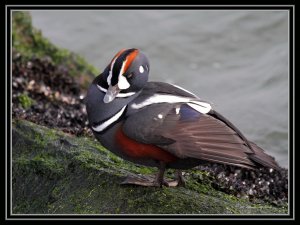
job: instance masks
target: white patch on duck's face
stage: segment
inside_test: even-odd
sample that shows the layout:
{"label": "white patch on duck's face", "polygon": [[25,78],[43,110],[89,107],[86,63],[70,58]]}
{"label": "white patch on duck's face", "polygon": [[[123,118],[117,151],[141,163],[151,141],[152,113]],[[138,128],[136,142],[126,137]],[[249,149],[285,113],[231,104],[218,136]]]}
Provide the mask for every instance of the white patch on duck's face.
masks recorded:
{"label": "white patch on duck's face", "polygon": [[162,114],[158,114],[158,118],[161,119],[163,118],[163,115]]}
{"label": "white patch on duck's face", "polygon": [[125,76],[123,76],[124,67],[125,67],[127,60],[125,60],[122,65],[122,67],[119,74],[118,81],[118,85],[119,89],[124,90],[124,89],[128,89],[130,86],[130,85],[127,80]]}
{"label": "white patch on duck's face", "polygon": [[144,73],[144,67],[141,65],[139,68],[139,72],[142,73]]}
{"label": "white patch on duck's face", "polygon": [[119,77],[118,85],[119,89],[124,90],[124,89],[128,89],[130,86],[130,85],[125,76],[121,75]]}
{"label": "white patch on duck's face", "polygon": [[[123,76],[124,68],[126,64],[127,60],[125,60],[122,65],[120,72],[118,76],[118,85],[119,89],[124,90],[124,89],[128,89],[130,86],[130,85],[127,80],[125,76]],[[110,70],[109,72],[109,76],[107,78],[107,82],[110,87],[111,83],[111,80],[113,75],[112,73],[115,62],[117,58],[116,59],[115,58],[111,64]]]}
{"label": "white patch on duck's face", "polygon": [[125,105],[122,109],[113,116],[104,122],[96,126],[92,126],[92,129],[97,132],[101,132],[102,131],[115,122],[121,117],[125,109],[126,109],[127,105]]}

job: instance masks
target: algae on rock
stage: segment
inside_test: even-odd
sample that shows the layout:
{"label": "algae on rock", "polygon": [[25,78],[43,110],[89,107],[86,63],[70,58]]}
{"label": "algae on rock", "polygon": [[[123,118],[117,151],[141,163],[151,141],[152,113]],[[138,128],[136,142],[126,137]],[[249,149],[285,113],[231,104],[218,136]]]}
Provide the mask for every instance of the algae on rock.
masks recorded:
{"label": "algae on rock", "polygon": [[193,175],[200,172],[195,170],[189,170],[186,176],[187,184],[186,188],[166,188],[125,186],[120,184],[127,175],[133,175],[149,173],[154,173],[155,169],[140,166],[124,161],[106,150],[94,140],[87,137],[73,137],[62,132],[51,129],[23,120],[14,120],[12,130],[12,151],[12,176],[12,214],[38,213],[43,214],[287,214],[287,208],[276,207],[268,204],[254,204],[245,199],[240,199],[215,190],[204,183],[199,183],[193,179]]}
{"label": "algae on rock", "polygon": [[93,78],[95,76],[99,74],[99,70],[87,62],[84,58],[77,54],[73,53],[66,49],[59,48],[52,44],[49,40],[44,37],[41,32],[32,26],[31,17],[29,12],[23,11],[12,11],[12,45],[14,50],[20,53],[25,57],[29,59],[34,57],[39,58],[46,57],[50,59],[55,65],[62,65],[67,68],[72,75],[78,79],[82,80],[83,86],[87,86]]}

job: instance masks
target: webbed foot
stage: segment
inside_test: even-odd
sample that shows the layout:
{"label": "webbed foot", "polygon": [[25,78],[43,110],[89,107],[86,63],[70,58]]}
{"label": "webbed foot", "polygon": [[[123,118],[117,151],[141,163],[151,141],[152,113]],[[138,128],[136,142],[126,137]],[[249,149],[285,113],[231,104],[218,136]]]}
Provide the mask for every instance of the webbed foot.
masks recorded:
{"label": "webbed foot", "polygon": [[126,179],[120,184],[125,184],[125,185],[129,184],[142,186],[151,187],[157,187],[168,186],[168,182],[167,182],[163,180],[159,180],[150,175],[151,176],[140,176],[136,177],[130,176],[126,177]]}

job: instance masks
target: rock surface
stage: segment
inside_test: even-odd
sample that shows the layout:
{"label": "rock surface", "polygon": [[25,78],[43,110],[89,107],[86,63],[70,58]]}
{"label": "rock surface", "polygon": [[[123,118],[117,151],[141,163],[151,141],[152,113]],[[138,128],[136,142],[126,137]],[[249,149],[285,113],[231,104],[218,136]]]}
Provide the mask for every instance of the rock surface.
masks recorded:
{"label": "rock surface", "polygon": [[[154,173],[155,169],[135,165],[124,161],[106,150],[95,141],[87,137],[77,137],[23,120],[14,120],[12,130],[12,140],[13,195],[12,208],[14,214],[22,213],[61,214],[287,214],[287,208],[275,206],[268,204],[258,204],[252,203],[245,199],[238,198],[213,189],[205,178],[200,181],[193,178],[197,176],[206,176],[205,172],[194,169],[186,171],[185,177],[187,184],[185,188],[165,188],[126,186],[119,184],[128,175],[149,174]],[[166,175],[171,178],[170,174]]]}

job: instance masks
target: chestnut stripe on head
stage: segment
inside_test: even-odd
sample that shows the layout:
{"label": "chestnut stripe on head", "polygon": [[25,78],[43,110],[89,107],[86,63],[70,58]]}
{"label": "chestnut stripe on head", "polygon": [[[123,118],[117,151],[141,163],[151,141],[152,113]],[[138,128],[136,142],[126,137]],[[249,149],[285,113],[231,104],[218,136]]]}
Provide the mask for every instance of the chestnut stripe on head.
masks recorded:
{"label": "chestnut stripe on head", "polygon": [[[129,67],[134,59],[137,55],[138,54],[138,50],[133,48],[134,49],[129,49],[125,50],[118,55],[117,56],[111,69],[112,74],[113,74],[111,78],[111,82],[110,82],[112,86],[116,85],[118,83],[120,72],[122,72],[122,74],[121,75],[126,72]],[[123,71],[121,71],[122,69],[123,66]],[[126,63],[125,64],[125,65],[122,64]]]}
{"label": "chestnut stripe on head", "polygon": [[138,54],[138,50],[136,49],[128,55],[126,59],[126,62],[123,73],[125,73],[131,64]]}

